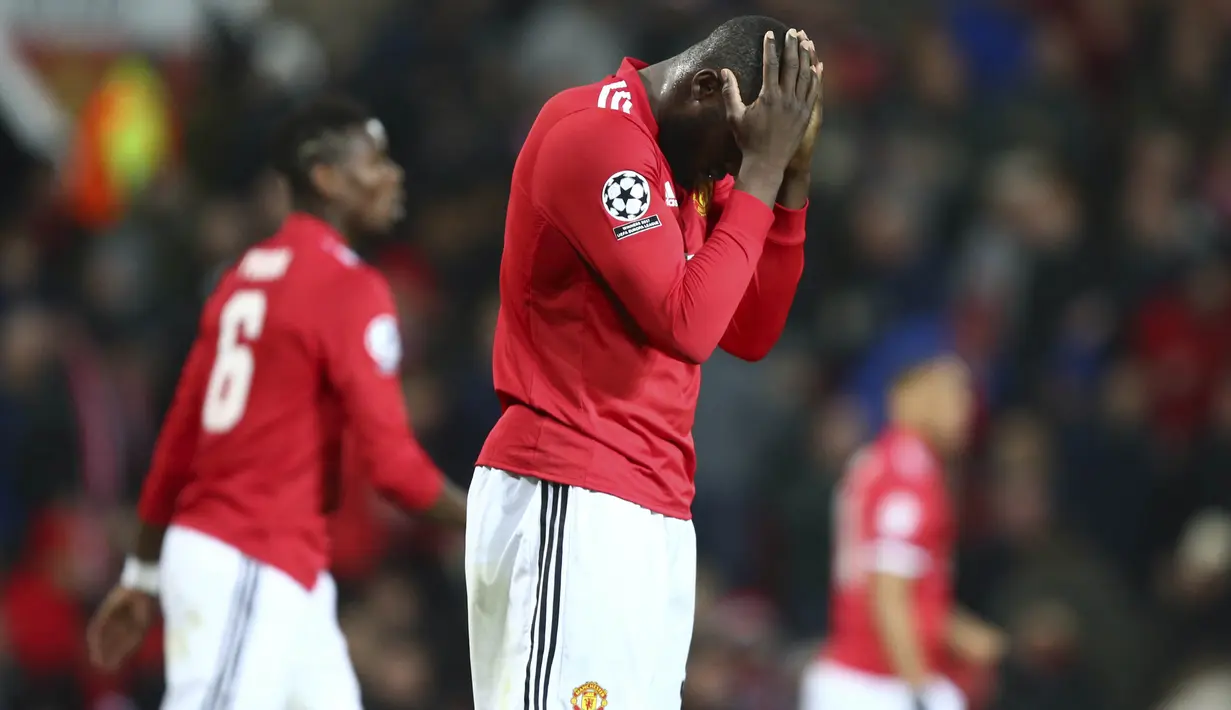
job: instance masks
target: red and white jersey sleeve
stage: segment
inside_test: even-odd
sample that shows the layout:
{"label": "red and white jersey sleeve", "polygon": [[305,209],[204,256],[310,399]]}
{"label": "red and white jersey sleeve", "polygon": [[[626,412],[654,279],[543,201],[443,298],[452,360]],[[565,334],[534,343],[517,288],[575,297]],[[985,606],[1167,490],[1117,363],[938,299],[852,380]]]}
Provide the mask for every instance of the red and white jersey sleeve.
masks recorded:
{"label": "red and white jersey sleeve", "polygon": [[879,454],[880,475],[870,485],[860,517],[861,535],[865,546],[864,555],[869,571],[918,579],[937,563],[936,556],[941,553],[937,534],[941,526],[943,487],[942,475],[920,443],[912,439],[897,439]]}
{"label": "red and white jersey sleeve", "polygon": [[385,279],[368,266],[346,272],[335,283],[331,297],[324,301],[319,338],[325,357],[326,376],[337,394],[357,463],[379,490],[410,510],[422,510],[434,503],[443,487],[443,476],[411,434],[399,373],[402,354],[399,328],[391,292]]}

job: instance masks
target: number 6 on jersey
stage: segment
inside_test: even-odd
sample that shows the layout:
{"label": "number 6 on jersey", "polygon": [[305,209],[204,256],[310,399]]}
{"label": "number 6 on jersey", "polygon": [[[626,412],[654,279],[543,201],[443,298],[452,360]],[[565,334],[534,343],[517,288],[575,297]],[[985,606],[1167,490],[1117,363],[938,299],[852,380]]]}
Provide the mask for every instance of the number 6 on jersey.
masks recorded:
{"label": "number 6 on jersey", "polygon": [[216,359],[209,378],[202,410],[202,426],[205,431],[215,434],[224,433],[233,429],[243,416],[250,391],[255,364],[252,351],[248,344],[239,340],[252,341],[260,336],[266,313],[266,295],[260,290],[241,290],[234,293],[221,310],[219,321],[219,335]]}

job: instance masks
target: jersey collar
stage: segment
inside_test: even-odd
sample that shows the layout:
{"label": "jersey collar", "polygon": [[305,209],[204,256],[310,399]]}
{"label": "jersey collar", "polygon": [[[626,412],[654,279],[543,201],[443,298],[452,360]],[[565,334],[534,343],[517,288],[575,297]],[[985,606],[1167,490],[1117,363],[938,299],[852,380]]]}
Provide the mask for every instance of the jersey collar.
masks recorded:
{"label": "jersey collar", "polygon": [[333,226],[317,217],[304,212],[293,212],[287,216],[282,225],[281,232],[289,237],[299,237],[303,236],[317,239],[330,246],[335,245],[346,246],[346,241],[343,237]]}
{"label": "jersey collar", "polygon": [[615,76],[626,83],[626,89],[632,94],[633,108],[631,115],[647,129],[657,139],[658,127],[653,115],[647,93],[639,72],[648,66],[646,62],[625,56]]}

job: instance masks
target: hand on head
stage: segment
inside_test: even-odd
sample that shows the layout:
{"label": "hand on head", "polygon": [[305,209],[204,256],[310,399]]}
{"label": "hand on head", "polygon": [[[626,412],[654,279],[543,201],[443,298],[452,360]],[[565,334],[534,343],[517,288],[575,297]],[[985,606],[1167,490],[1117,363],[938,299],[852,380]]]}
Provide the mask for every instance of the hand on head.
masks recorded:
{"label": "hand on head", "polygon": [[724,103],[728,119],[745,159],[760,160],[775,168],[784,169],[793,162],[807,138],[808,150],[820,122],[821,81],[823,66],[816,58],[814,45],[802,31],[789,30],[780,53],[771,31],[764,36],[763,81],[760,94],[751,105],[744,105],[736,75],[729,69],[722,70]]}

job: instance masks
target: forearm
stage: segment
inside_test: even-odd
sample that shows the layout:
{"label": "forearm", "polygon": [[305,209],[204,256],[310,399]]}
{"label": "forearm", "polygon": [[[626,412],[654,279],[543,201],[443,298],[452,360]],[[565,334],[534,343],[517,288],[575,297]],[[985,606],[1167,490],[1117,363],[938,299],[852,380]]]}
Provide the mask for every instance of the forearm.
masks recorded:
{"label": "forearm", "polygon": [[193,346],[183,368],[172,405],[166,416],[152,455],[149,471],[143,484],[137,508],[138,516],[144,524],[164,528],[169,524],[175,512],[178,496],[191,479],[192,466],[195,455],[207,377],[208,357],[209,349],[199,340]]}
{"label": "forearm", "polygon": [[366,465],[371,472],[371,479],[374,486],[381,494],[393,500],[401,507],[410,512],[423,513],[438,505],[447,492],[448,484],[440,470],[415,441],[406,441],[394,452],[368,457]]}
{"label": "forearm", "polygon": [[785,327],[804,267],[804,252],[802,244],[789,245],[767,242],[753,279],[745,293],[720,343],[725,351],[743,360],[756,361],[764,358],[778,341]]}
{"label": "forearm", "polygon": [[447,479],[426,454],[415,444],[413,453],[401,459],[396,466],[376,469],[373,482],[379,492],[397,502],[404,510],[414,513],[421,513],[427,520],[456,527],[465,527],[467,493]]}
{"label": "forearm", "polygon": [[156,597],[160,590],[160,576],[159,567],[162,548],[167,526],[141,520],[132,550],[125,561],[119,583],[120,587],[127,590],[135,590]]}
{"label": "forearm", "polygon": [[800,209],[804,207],[808,201],[811,184],[811,174],[809,169],[797,169],[787,168],[777,195],[777,204],[792,210]]}
{"label": "forearm", "polygon": [[956,606],[951,612],[946,623],[946,642],[952,650],[957,651],[965,646],[973,634],[979,633],[983,624],[980,620],[967,610]]}
{"label": "forearm", "polygon": [[[647,333],[653,343],[683,360],[695,363],[704,362],[719,345],[746,293],[761,259],[767,234],[773,222],[773,212],[760,206],[755,197],[737,191],[732,196],[714,232],[697,253],[685,264],[683,278],[666,298],[643,291],[634,299],[622,298],[624,305]],[[636,288],[630,284],[623,291],[631,294]]]}
{"label": "forearm", "polygon": [[140,521],[138,531],[133,549],[132,556],[147,564],[159,564],[161,552],[166,531],[166,526],[152,524],[145,521]]}
{"label": "forearm", "polygon": [[775,164],[755,156],[745,156],[735,183],[735,189],[748,193],[772,209],[779,193],[784,183],[785,177],[781,164]]}
{"label": "forearm", "polygon": [[1002,654],[1007,641],[999,629],[962,608],[955,608],[950,614],[946,622],[945,635],[946,644],[954,655],[971,662],[981,664],[995,663]]}
{"label": "forearm", "polygon": [[[774,209],[774,220],[770,229],[753,277],[720,343],[723,349],[736,357],[750,361],[756,361],[766,357],[783,332],[803,272],[805,259],[804,242],[806,238],[807,201],[805,188],[803,203],[796,206],[777,204]],[[796,200],[795,196],[787,196],[787,200]]]}
{"label": "forearm", "polygon": [[446,479],[440,493],[435,503],[424,512],[424,517],[434,522],[454,527],[464,528],[466,521],[466,514],[467,496],[466,492]]}
{"label": "forearm", "polygon": [[915,689],[922,689],[927,681],[929,674],[912,609],[910,580],[877,574],[872,583],[872,598],[873,614],[881,644],[896,675]]}

